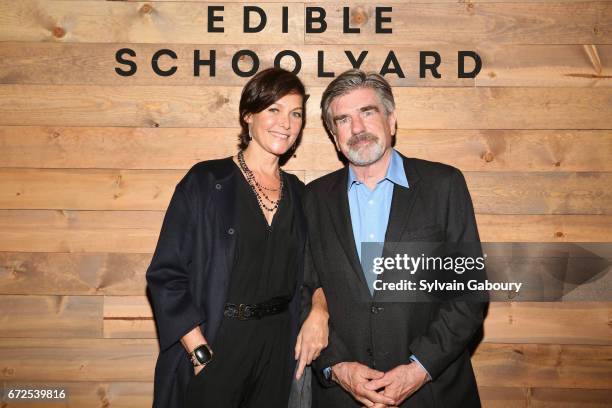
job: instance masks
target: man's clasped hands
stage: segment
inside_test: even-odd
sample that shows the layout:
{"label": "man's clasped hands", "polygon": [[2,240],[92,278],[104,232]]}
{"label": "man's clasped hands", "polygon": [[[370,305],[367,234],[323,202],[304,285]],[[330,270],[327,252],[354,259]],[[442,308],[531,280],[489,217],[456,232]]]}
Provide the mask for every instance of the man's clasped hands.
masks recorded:
{"label": "man's clasped hands", "polygon": [[414,362],[404,365],[400,365],[387,372],[379,371],[357,362],[343,362],[332,366],[332,379],[353,396],[358,401],[368,408],[390,408],[399,406],[403,401],[415,392],[428,381],[428,374],[418,363]]}

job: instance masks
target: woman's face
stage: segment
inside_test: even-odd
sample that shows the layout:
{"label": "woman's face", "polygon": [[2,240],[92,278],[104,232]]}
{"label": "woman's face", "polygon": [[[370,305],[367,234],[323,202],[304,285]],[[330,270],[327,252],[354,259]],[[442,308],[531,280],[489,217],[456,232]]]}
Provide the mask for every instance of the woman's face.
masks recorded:
{"label": "woman's face", "polygon": [[250,132],[252,139],[251,143],[255,143],[264,150],[272,154],[279,156],[287,152],[295,142],[302,126],[303,121],[302,96],[298,94],[288,94],[258,113],[250,114],[245,117],[245,120],[249,125]]}

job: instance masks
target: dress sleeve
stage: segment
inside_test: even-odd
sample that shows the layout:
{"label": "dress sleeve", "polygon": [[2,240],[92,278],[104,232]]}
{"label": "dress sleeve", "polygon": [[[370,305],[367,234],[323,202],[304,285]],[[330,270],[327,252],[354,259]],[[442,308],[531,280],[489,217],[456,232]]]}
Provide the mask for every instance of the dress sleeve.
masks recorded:
{"label": "dress sleeve", "polygon": [[152,301],[162,351],[166,350],[204,320],[201,312],[193,302],[190,290],[191,279],[189,273],[192,256],[195,222],[195,215],[186,193],[180,183],[175,190],[164,218],[157,245],[150,265],[146,273],[146,277]]}

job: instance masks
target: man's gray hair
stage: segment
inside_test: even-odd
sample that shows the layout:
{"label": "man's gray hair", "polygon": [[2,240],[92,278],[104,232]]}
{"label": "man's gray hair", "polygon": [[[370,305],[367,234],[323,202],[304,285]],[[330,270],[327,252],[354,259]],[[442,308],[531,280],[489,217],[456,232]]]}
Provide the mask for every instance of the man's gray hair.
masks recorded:
{"label": "man's gray hair", "polygon": [[391,88],[388,82],[379,74],[372,72],[367,73],[357,69],[351,69],[341,74],[329,84],[322,95],[321,106],[322,116],[325,126],[332,134],[336,134],[336,128],[331,111],[331,103],[335,98],[346,94],[356,89],[363,88],[369,88],[374,90],[378,95],[387,115],[395,110],[395,103]]}

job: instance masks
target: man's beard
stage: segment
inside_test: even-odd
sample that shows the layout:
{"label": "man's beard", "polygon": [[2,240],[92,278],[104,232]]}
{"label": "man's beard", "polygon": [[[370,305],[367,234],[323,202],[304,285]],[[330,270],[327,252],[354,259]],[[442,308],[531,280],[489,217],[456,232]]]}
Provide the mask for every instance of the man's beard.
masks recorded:
{"label": "man's beard", "polygon": [[[347,144],[348,148],[347,157],[352,164],[359,166],[367,166],[379,160],[384,155],[384,145],[376,135],[368,132],[364,132],[358,135],[354,135],[348,140]],[[355,146],[359,143],[364,141],[370,142],[360,147]]]}

